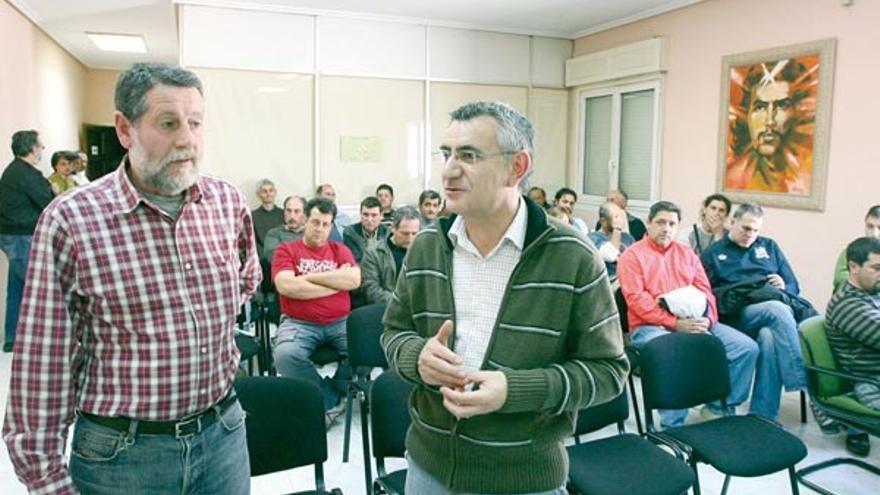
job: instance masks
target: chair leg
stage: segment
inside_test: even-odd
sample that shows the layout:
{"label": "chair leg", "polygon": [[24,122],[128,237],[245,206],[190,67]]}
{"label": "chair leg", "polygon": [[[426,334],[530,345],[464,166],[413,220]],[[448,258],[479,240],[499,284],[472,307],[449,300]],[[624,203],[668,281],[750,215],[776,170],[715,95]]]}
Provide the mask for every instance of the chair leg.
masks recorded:
{"label": "chair leg", "polygon": [[[373,460],[369,438],[370,434],[369,413],[369,404],[366,398],[368,392],[364,392],[365,399],[360,401],[360,410],[362,437],[363,457],[366,493],[374,493],[378,485],[373,484],[371,468],[372,458]],[[371,485],[373,489],[371,492]]]}
{"label": "chair leg", "polygon": [[794,466],[790,466],[788,469],[791,487],[792,493],[794,495],[799,495],[798,481]]}
{"label": "chair leg", "polygon": [[640,412],[635,389],[634,383],[634,379],[631,371],[628,376],[630,394],[631,398],[632,408],[634,412],[637,430],[640,435],[644,435],[644,429],[642,424]]}
{"label": "chair leg", "polygon": [[801,423],[807,423],[807,409],[806,402],[807,400],[805,392],[802,389],[800,392],[800,405]]}
{"label": "chair leg", "polygon": [[693,490],[693,495],[701,495],[700,483],[698,469],[697,462],[693,460],[690,460],[690,464],[695,477],[694,481]]}
{"label": "chair leg", "polygon": [[726,495],[727,491],[729,487],[730,479],[730,475],[725,475],[725,477],[722,488],[721,495]]}
{"label": "chair leg", "polygon": [[356,392],[355,389],[355,385],[352,381],[347,388],[346,399],[346,404],[344,436],[343,453],[342,462],[347,463],[349,459],[350,439],[351,432],[352,412],[353,397]]}

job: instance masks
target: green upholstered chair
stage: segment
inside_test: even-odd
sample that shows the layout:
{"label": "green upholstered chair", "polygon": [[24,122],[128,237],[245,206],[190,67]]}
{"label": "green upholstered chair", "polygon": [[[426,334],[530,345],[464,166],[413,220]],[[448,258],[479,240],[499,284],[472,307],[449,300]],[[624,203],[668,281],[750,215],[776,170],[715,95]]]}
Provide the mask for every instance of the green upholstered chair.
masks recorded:
{"label": "green upholstered chair", "polygon": [[[815,405],[829,417],[846,426],[858,429],[876,437],[880,437],[880,411],[863,406],[850,394],[854,382],[870,382],[880,385],[880,380],[845,372],[838,369],[837,363],[826,334],[824,317],[817,316],[802,322],[799,329],[800,342],[808,379],[808,392]],[[811,482],[805,477],[822,469],[844,464],[861,468],[880,476],[880,468],[851,457],[841,457],[828,460],[808,466],[797,471],[798,480],[804,485],[820,493],[827,495],[834,495],[834,493]]]}

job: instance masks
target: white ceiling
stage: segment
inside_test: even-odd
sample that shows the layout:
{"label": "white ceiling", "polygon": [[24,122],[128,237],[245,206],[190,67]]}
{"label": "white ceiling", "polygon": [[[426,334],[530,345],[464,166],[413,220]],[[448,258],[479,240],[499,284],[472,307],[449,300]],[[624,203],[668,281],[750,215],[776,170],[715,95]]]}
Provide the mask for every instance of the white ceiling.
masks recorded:
{"label": "white ceiling", "polygon": [[[482,29],[502,32],[566,38],[574,38],[693,4],[705,0],[67,0],[8,0],[89,68],[120,69],[133,62],[145,60],[175,62],[178,57],[176,4],[184,4],[242,8],[316,15],[337,15],[370,19],[410,21],[424,24]],[[97,49],[85,35],[85,31],[144,35],[148,54],[127,54],[104,52]]]}

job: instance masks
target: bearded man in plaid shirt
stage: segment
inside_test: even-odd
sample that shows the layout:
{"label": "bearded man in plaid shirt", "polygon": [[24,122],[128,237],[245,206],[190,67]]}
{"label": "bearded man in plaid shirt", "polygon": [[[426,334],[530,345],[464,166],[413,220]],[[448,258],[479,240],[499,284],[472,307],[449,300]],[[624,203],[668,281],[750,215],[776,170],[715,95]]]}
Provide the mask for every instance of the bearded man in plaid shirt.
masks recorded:
{"label": "bearded man in plaid shirt", "polygon": [[[234,323],[241,303],[252,295],[261,278],[250,213],[240,191],[224,180],[198,175],[202,148],[204,106],[201,83],[194,73],[165,64],[135,64],[120,75],[115,92],[117,134],[128,154],[115,172],[56,199],[44,212],[35,232],[21,314],[3,435],[17,474],[33,494],[179,493],[248,494],[249,474],[243,412],[231,388],[240,355],[234,343]],[[68,428],[74,424],[69,463],[64,456]]]}

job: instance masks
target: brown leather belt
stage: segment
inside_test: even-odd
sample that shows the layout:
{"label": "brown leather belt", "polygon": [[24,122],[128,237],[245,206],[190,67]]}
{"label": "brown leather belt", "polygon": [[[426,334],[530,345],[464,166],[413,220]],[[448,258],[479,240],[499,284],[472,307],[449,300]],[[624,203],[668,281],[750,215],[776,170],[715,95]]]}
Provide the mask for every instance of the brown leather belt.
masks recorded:
{"label": "brown leather belt", "polygon": [[125,417],[109,417],[96,415],[80,411],[80,414],[90,421],[123,433],[127,433],[133,421],[137,421],[136,433],[143,434],[172,435],[178,438],[184,437],[200,433],[204,429],[211,425],[232,405],[238,400],[234,391],[230,391],[226,396],[213,406],[180,420],[159,421],[136,420]]}

